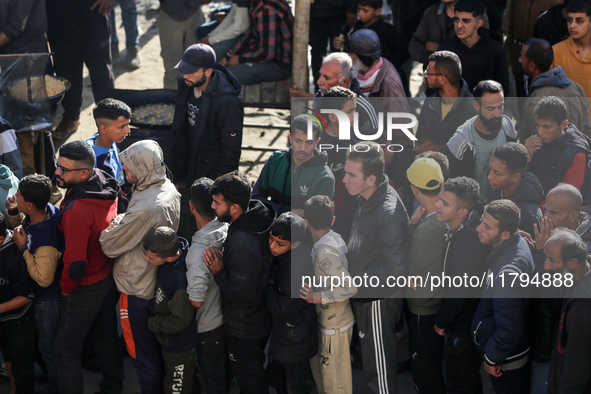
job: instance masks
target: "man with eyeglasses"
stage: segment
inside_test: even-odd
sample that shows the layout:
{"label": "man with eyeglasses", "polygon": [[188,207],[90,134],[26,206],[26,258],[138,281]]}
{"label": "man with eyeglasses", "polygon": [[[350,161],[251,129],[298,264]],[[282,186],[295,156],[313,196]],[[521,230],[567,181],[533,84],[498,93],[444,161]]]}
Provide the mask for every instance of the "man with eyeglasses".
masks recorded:
{"label": "man with eyeglasses", "polygon": [[74,141],[61,146],[56,164],[55,178],[59,187],[67,190],[60,207],[61,213],[57,224],[65,239],[65,250],[63,256],[63,270],[60,283],[61,289],[60,320],[54,346],[54,359],[59,391],[66,393],[80,393],[84,391],[81,355],[85,338],[90,334],[99,353],[98,361],[103,377],[100,386],[101,392],[120,392],[123,387],[123,364],[117,329],[115,306],[119,296],[112,275],[112,260],[103,253],[99,240],[100,234],[117,214],[117,196],[119,188],[115,179],[104,171],[94,168],[95,156],[93,148],[84,141]]}
{"label": "man with eyeglasses", "polygon": [[455,53],[448,51],[438,51],[429,56],[428,66],[424,73],[425,81],[428,86],[437,92],[426,99],[421,112],[416,136],[418,140],[414,150],[420,153],[426,151],[441,151],[459,126],[477,113],[472,103],[472,94],[468,88],[466,81],[462,77],[462,65],[459,58]]}

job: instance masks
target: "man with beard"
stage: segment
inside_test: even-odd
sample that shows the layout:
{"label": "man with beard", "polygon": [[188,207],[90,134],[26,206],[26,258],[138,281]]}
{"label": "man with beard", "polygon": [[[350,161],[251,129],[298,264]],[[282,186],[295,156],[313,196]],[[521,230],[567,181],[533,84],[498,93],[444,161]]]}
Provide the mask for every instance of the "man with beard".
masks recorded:
{"label": "man with beard", "polygon": [[101,392],[120,392],[123,387],[123,363],[117,328],[115,306],[119,297],[112,274],[113,261],[104,254],[99,243],[99,236],[117,214],[117,195],[119,188],[115,179],[100,169],[94,168],[95,155],[91,146],[84,141],[74,141],[60,147],[55,174],[58,186],[67,190],[60,207],[61,213],[58,224],[59,229],[64,233],[65,251],[63,255],[63,270],[60,282],[62,293],[60,308],[60,319],[54,345],[54,362],[60,393],[82,393],[84,386],[81,358],[85,337],[89,334],[99,354],[99,364],[103,377],[100,386]]}
{"label": "man with beard", "polygon": [[524,393],[529,392],[529,302],[530,291],[520,285],[512,285],[503,279],[518,275],[532,277],[534,269],[534,263],[527,243],[518,230],[520,215],[518,207],[510,200],[503,199],[494,201],[486,205],[480,225],[476,228],[480,242],[493,247],[492,251],[487,257],[484,264],[488,269],[482,295],[471,324],[474,344],[483,361],[484,371],[490,375],[492,385],[496,393]]}
{"label": "man with beard", "polygon": [[271,330],[271,316],[266,307],[265,290],[270,281],[272,258],[268,244],[268,230],[274,218],[274,211],[261,202],[251,200],[251,188],[246,176],[237,170],[216,179],[210,191],[213,200],[212,207],[215,211],[219,221],[230,223],[222,251],[218,253],[212,244],[204,252],[204,261],[211,272],[220,290],[227,346],[231,369],[235,376],[242,392],[257,393],[268,393],[264,367],[265,357],[264,349]]}
{"label": "man with beard", "polygon": [[236,77],[224,67],[216,63],[215,51],[207,44],[194,44],[187,48],[182,59],[175,67],[184,75],[178,78],[178,89],[175,112],[172,127],[175,150],[175,154],[170,163],[175,183],[181,194],[181,222],[179,228],[179,235],[187,238],[196,232],[195,222],[189,211],[189,186],[197,179],[203,177],[214,179],[238,168],[241,152],[243,117],[243,106],[238,96],[242,88]]}
{"label": "man with beard", "polygon": [[573,230],[560,229],[553,232],[545,247],[548,258],[544,267],[563,273],[565,279],[568,273],[575,284],[570,291],[563,307],[555,347],[552,356],[548,388],[549,393],[583,392],[587,393],[591,392],[591,344],[589,332],[591,325],[591,315],[590,311],[591,285],[590,264],[587,258],[587,246]]}
{"label": "man with beard", "polygon": [[[310,198],[316,195],[326,195],[332,199],[334,195],[335,185],[335,179],[333,173],[327,165],[327,152],[321,152],[317,149],[321,130],[320,126],[311,119],[310,115],[303,114],[298,116],[293,120],[289,137],[291,145],[289,149],[274,152],[265,164],[254,186],[252,194],[253,199],[267,202],[275,209],[278,214],[291,211],[303,217],[303,210],[305,202]],[[308,138],[307,131],[309,124],[312,130],[312,139]]]}
{"label": "man with beard", "polygon": [[[568,122],[566,105],[561,99],[555,96],[543,97],[535,107],[534,112],[537,134],[530,137],[524,142],[528,151],[530,160],[528,171],[534,174],[540,181],[544,190],[550,190],[560,183],[569,183],[579,190],[583,188],[587,174],[587,162],[591,154],[590,140],[579,131],[576,126]],[[584,203],[588,205],[591,201],[584,201],[587,196],[583,193]]]}
{"label": "man with beard", "polygon": [[509,117],[503,115],[504,105],[504,99],[503,88],[498,82],[489,80],[479,82],[473,91],[474,99],[473,104],[478,114],[470,119],[460,126],[448,142],[444,152],[448,157],[450,164],[450,177],[465,176],[476,179],[481,186],[478,203],[483,204],[487,202],[492,189],[488,182],[489,164],[494,148],[507,142],[514,141],[517,137],[517,133]]}

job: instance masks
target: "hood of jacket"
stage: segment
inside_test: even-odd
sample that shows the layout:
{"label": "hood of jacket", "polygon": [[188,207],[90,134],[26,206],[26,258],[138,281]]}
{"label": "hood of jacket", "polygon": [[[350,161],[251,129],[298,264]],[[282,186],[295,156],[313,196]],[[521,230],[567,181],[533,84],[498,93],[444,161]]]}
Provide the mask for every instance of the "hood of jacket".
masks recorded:
{"label": "hood of jacket", "polygon": [[[186,272],[187,269],[186,264],[186,256],[188,252],[189,248],[189,244],[187,240],[181,237],[178,237],[180,244],[180,254],[178,258],[172,262],[165,262],[161,267],[162,270],[176,270],[180,269]],[[167,294],[172,294],[172,292],[167,292]]]}
{"label": "hood of jacket", "polygon": [[261,201],[257,200],[251,200],[247,211],[245,212],[233,222],[230,225],[228,230],[227,239],[229,239],[232,233],[236,231],[242,231],[267,239],[270,226],[275,218],[275,211],[272,206]]}
{"label": "hood of jacket", "polygon": [[324,246],[328,246],[338,251],[341,255],[345,255],[348,251],[347,246],[342,238],[338,234],[331,230],[318,240],[314,245],[314,251]]}
{"label": "hood of jacket", "polygon": [[87,180],[68,189],[61,206],[63,207],[71,201],[78,199],[102,200],[113,201],[116,199],[119,192],[119,187],[116,180],[111,176],[102,170],[95,168],[92,176]]}
{"label": "hood of jacket", "polygon": [[226,236],[228,224],[219,222],[217,218],[212,220],[205,225],[193,235],[191,245],[195,244],[199,244],[207,247],[210,245],[217,245],[223,242]]}
{"label": "hood of jacket", "polygon": [[568,87],[572,82],[566,75],[566,74],[560,65],[554,68],[540,74],[533,79],[529,87],[531,89],[536,87],[547,86],[554,86],[562,88]]}
{"label": "hood of jacket", "polygon": [[[239,96],[242,87],[236,76],[225,67],[218,64],[216,64],[214,68],[213,77],[211,82],[203,93],[205,95],[209,95],[213,97],[227,95]],[[223,74],[226,77],[219,77]]]}
{"label": "hood of jacket", "polygon": [[133,144],[120,153],[120,161],[125,166],[137,177],[137,182],[134,186],[134,190],[141,191],[146,189],[153,185],[162,183],[167,179],[166,174],[166,167],[164,163],[163,153],[161,148],[155,141],[149,140],[143,140]]}
{"label": "hood of jacket", "polygon": [[[448,142],[447,147],[450,151],[458,160],[462,160],[464,154],[467,150],[472,151],[474,150],[474,145],[473,136],[471,132],[471,125],[476,119],[478,115],[477,115],[467,120],[460,126],[456,132]],[[508,139],[515,140],[517,137],[517,133],[512,122],[508,116],[502,114],[502,126],[500,132],[504,132]]]}
{"label": "hood of jacket", "polygon": [[587,206],[582,208],[579,217],[580,223],[576,230],[577,234],[579,234],[583,240],[589,244],[591,241],[591,206]]}
{"label": "hood of jacket", "polygon": [[[519,182],[519,186],[509,198],[512,201],[517,204],[522,203],[532,203],[539,206],[545,197],[542,185],[535,175],[528,172],[524,172]],[[492,199],[501,199],[501,188],[496,190],[493,190]]]}
{"label": "hood of jacket", "polygon": [[6,165],[0,164],[0,188],[4,189],[7,191],[14,187],[18,187],[18,179],[14,175],[10,168]]}
{"label": "hood of jacket", "polygon": [[591,152],[588,139],[579,131],[575,125],[569,123],[563,135],[558,139],[549,143],[542,145],[542,148],[550,149],[557,145],[561,144],[566,145],[574,145],[578,147],[582,147],[584,149],[589,153]]}

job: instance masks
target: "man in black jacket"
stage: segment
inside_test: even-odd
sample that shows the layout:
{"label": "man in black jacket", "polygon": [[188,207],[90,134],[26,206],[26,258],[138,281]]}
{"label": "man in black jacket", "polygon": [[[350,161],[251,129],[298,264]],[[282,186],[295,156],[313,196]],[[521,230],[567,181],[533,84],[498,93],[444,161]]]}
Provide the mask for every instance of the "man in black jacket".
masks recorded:
{"label": "man in black jacket", "polygon": [[196,231],[195,223],[188,211],[189,197],[188,187],[197,179],[204,177],[214,179],[222,175],[238,169],[241,152],[243,119],[243,106],[238,96],[242,88],[236,77],[224,67],[216,63],[215,53],[209,45],[195,44],[186,49],[182,60],[174,67],[184,75],[178,79],[178,91],[172,127],[175,150],[175,155],[172,159],[171,166],[175,184],[181,192],[182,200],[181,223],[179,227],[179,235],[189,238]]}
{"label": "man in black jacket", "polygon": [[574,284],[562,309],[559,328],[551,361],[548,393],[591,393],[591,338],[589,334],[591,329],[591,285],[590,264],[587,258],[587,244],[572,230],[559,229],[555,231],[544,247],[548,258],[544,266],[564,273],[563,279],[570,280],[570,286]]}
{"label": "man in black jacket", "polygon": [[[486,268],[484,262],[491,248],[480,243],[476,229],[480,222],[480,215],[473,209],[477,204],[479,185],[473,178],[457,177],[448,180],[443,184],[436,207],[437,220],[447,223],[449,229],[446,238],[448,244],[444,264],[444,273],[450,277],[468,275],[481,277]],[[479,301],[479,292],[464,288],[450,287],[446,291],[442,306],[436,315],[434,328],[436,333],[445,337],[444,349],[446,388],[448,392],[482,393],[482,385],[480,373],[481,358],[472,343],[470,329],[471,322]]]}
{"label": "man in black jacket", "polygon": [[213,199],[212,207],[216,212],[219,221],[230,223],[226,240],[224,242],[222,252],[218,255],[212,245],[204,252],[204,260],[212,273],[221,293],[226,341],[232,371],[236,378],[241,391],[253,393],[268,393],[264,367],[265,357],[264,349],[271,331],[271,317],[266,307],[265,290],[270,280],[271,268],[271,256],[268,244],[268,230],[274,218],[274,211],[259,201],[251,201],[251,186],[244,174],[236,171],[220,177],[215,181],[210,191]]}
{"label": "man in black jacket", "polygon": [[[349,272],[354,276],[376,276],[384,280],[390,276],[399,276],[405,272],[406,259],[404,242],[408,225],[408,216],[401,200],[396,192],[389,184],[388,178],[384,173],[384,160],[383,153],[379,145],[373,142],[360,142],[352,147],[346,162],[343,181],[349,194],[358,196],[359,207],[354,216],[348,247]],[[402,294],[393,287],[358,287],[357,298],[352,300],[352,306],[358,327],[362,353],[364,374],[368,386],[375,392],[385,392],[389,388],[394,390],[396,386],[397,363],[396,356],[396,324],[402,312]]]}

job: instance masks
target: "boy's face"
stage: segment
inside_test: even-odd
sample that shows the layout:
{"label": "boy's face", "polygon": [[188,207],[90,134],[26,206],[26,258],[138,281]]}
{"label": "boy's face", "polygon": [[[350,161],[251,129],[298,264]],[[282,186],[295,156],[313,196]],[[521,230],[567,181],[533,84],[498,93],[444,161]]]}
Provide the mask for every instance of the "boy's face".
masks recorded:
{"label": "boy's face", "polygon": [[19,212],[25,214],[29,214],[30,209],[29,208],[27,203],[24,199],[20,192],[20,190],[17,190],[16,197],[16,201],[17,207]]}
{"label": "boy's face", "polygon": [[567,24],[570,36],[574,39],[579,39],[591,36],[591,22],[589,16],[586,15],[586,13],[577,13],[567,12]]}
{"label": "boy's face", "polygon": [[477,29],[481,27],[483,23],[483,19],[474,17],[471,12],[461,12],[455,11],[454,24],[455,30],[457,37],[461,40],[465,40],[471,38],[475,34],[477,34]]}
{"label": "boy's face", "polygon": [[489,165],[490,171],[488,176],[488,180],[491,187],[496,190],[499,189],[503,189],[508,187],[515,183],[519,180],[519,173],[511,173],[507,168],[504,162],[500,160],[496,157],[492,157]]}
{"label": "boy's face", "polygon": [[164,258],[160,256],[155,253],[148,250],[146,253],[145,257],[148,262],[153,265],[158,266],[162,265],[166,262],[166,258]]}
{"label": "boy's face", "polygon": [[547,144],[560,138],[563,134],[563,130],[568,126],[568,119],[560,123],[557,122],[552,119],[542,119],[536,116],[535,119],[537,134],[541,139],[543,144]]}
{"label": "boy's face", "polygon": [[447,223],[455,220],[458,216],[458,212],[461,208],[459,207],[457,199],[455,194],[449,191],[442,190],[439,194],[439,200],[435,204],[436,212],[436,216],[438,221]]}
{"label": "boy's face", "polygon": [[[296,129],[293,134],[290,134],[290,140],[292,148],[292,153],[295,165],[300,165],[304,163],[310,159],[314,156],[314,150],[321,138],[313,139],[308,139],[307,132],[300,130]],[[314,138],[316,136],[313,132]]]}
{"label": "boy's face", "polygon": [[282,238],[278,236],[274,236],[271,232],[269,235],[269,246],[272,256],[278,256],[283,255],[291,250],[291,242]]}
{"label": "boy's face", "polygon": [[99,128],[100,133],[108,137],[112,141],[116,143],[121,143],[126,137],[130,132],[129,124],[131,120],[122,116],[121,116],[116,120],[103,120],[104,124],[103,122]]}
{"label": "boy's face", "polygon": [[370,24],[378,20],[379,16],[381,13],[381,8],[379,8],[375,9],[369,6],[358,5],[358,12],[359,20],[364,23],[366,24],[370,23]]}
{"label": "boy's face", "polygon": [[500,222],[487,212],[485,211],[482,217],[482,220],[480,224],[476,229],[479,237],[480,242],[485,245],[490,245],[494,247],[500,246],[504,240],[502,238],[502,234],[499,227],[500,226]]}

